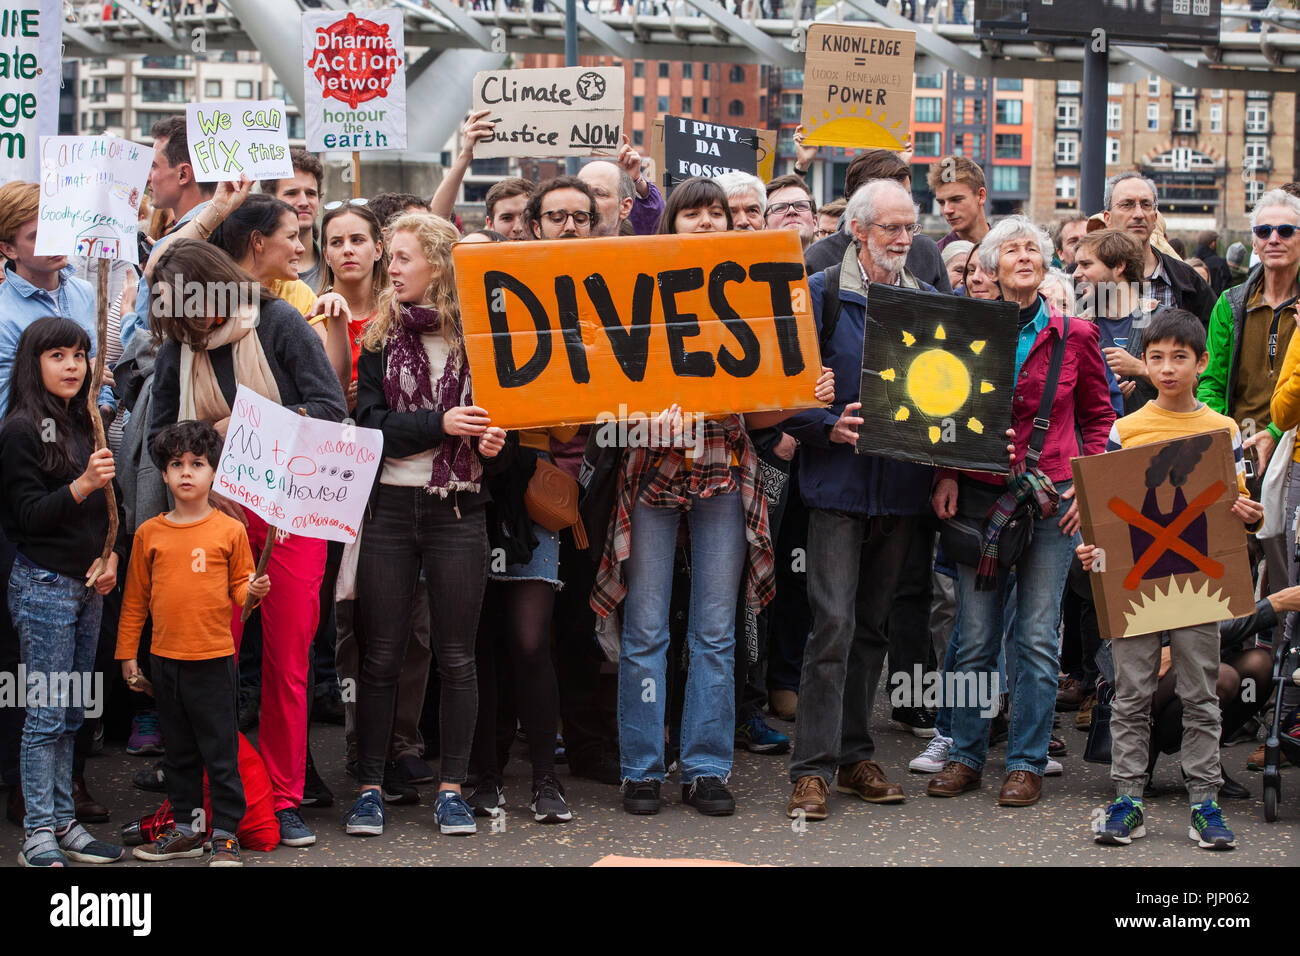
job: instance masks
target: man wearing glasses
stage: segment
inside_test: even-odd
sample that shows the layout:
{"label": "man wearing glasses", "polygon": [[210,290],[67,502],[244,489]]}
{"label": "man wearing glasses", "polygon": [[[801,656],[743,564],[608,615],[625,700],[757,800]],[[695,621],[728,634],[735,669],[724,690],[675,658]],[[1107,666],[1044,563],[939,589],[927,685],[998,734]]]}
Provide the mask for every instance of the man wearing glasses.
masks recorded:
{"label": "man wearing glasses", "polygon": [[813,240],[816,229],[815,209],[816,204],[803,179],[796,175],[791,174],[775,178],[768,183],[766,192],[767,198],[765,221],[766,229],[791,229],[799,234],[802,249],[806,249]]}
{"label": "man wearing glasses", "polygon": [[1189,266],[1176,257],[1164,253],[1154,247],[1151,241],[1159,208],[1155,183],[1135,171],[1128,171],[1108,179],[1104,196],[1104,217],[1106,226],[1124,230],[1137,239],[1143,248],[1145,276],[1149,291],[1144,290],[1144,297],[1151,297],[1155,302],[1144,303],[1150,312],[1158,308],[1176,307],[1191,311],[1207,326],[1214,303],[1214,296],[1208,284]]}
{"label": "man wearing glasses", "polygon": [[586,183],[577,177],[563,176],[545,181],[539,185],[525,209],[524,218],[533,237],[537,239],[564,239],[589,237],[599,221],[595,197]]}

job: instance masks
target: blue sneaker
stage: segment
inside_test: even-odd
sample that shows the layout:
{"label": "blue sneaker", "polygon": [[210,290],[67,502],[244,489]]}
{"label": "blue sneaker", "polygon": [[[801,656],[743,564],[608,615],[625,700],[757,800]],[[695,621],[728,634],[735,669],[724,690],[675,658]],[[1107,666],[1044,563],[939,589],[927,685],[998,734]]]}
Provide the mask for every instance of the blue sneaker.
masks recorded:
{"label": "blue sneaker", "polygon": [[305,825],[296,808],[286,808],[275,812],[280,828],[280,844],[291,847],[304,847],[312,845],[316,842],[316,835]]}
{"label": "blue sneaker", "polygon": [[1234,835],[1224,822],[1220,808],[1214,800],[1207,798],[1204,802],[1191,808],[1191,823],[1188,834],[1189,839],[1195,840],[1200,848],[1215,850],[1223,850],[1235,848],[1236,844]]}
{"label": "blue sneaker", "polygon": [[349,835],[370,836],[382,835],[384,827],[385,817],[383,802],[379,790],[365,789],[361,794],[344,820],[345,830]]}
{"label": "blue sneaker", "polygon": [[472,810],[460,794],[450,790],[443,790],[438,793],[435,803],[435,815],[442,835],[464,835],[476,833],[477,827]]}
{"label": "blue sneaker", "polygon": [[790,741],[787,736],[770,727],[761,715],[756,715],[736,727],[735,744],[753,753],[768,754],[783,754],[789,750]]}
{"label": "blue sneaker", "polygon": [[1104,824],[1097,831],[1096,842],[1100,844],[1113,845],[1129,845],[1133,839],[1145,836],[1143,808],[1141,801],[1135,801],[1128,795],[1124,795],[1107,808]]}

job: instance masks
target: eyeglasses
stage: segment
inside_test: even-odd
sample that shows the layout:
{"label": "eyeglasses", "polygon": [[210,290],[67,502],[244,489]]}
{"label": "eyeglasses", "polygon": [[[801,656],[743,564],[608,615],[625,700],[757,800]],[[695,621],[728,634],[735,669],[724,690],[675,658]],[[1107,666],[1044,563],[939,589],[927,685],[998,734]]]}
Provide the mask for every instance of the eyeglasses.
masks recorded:
{"label": "eyeglasses", "polygon": [[790,202],[779,202],[771,204],[767,208],[767,215],[779,215],[784,213],[792,208],[799,212],[811,212],[815,206],[811,200],[798,200]]}
{"label": "eyeglasses", "polygon": [[575,225],[580,227],[588,224],[591,220],[591,213],[584,211],[577,211],[571,212],[563,210],[555,210],[541,213],[541,216],[554,225],[562,225],[571,217]]}
{"label": "eyeglasses", "polygon": [[332,211],[341,208],[345,205],[352,206],[366,206],[369,199],[362,197],[342,201],[338,200],[326,204],[323,208],[327,211]]}
{"label": "eyeglasses", "polygon": [[911,223],[895,224],[888,225],[871,221],[869,225],[874,226],[885,232],[887,237],[891,237],[896,236],[904,232],[912,236],[917,235],[921,228],[920,224],[915,222]]}
{"label": "eyeglasses", "polygon": [[1113,205],[1115,209],[1125,212],[1132,212],[1135,208],[1139,208],[1144,212],[1152,212],[1158,207],[1158,203],[1148,200],[1137,201],[1132,199],[1119,202]]}
{"label": "eyeglasses", "polygon": [[1290,240],[1295,233],[1297,226],[1292,224],[1271,225],[1267,224],[1261,224],[1253,227],[1252,232],[1258,238],[1265,241],[1269,239],[1273,231],[1276,231],[1280,240]]}
{"label": "eyeglasses", "polygon": [[826,229],[818,228],[814,233],[814,237],[817,239],[825,238],[835,234],[839,230],[835,229]]}

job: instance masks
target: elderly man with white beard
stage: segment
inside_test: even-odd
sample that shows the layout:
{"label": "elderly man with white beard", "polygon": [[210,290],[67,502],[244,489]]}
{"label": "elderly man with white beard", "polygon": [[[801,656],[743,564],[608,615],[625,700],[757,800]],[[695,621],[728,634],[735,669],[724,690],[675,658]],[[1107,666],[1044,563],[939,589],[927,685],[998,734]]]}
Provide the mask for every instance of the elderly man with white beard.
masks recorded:
{"label": "elderly man with white beard", "polygon": [[840,264],[810,277],[809,288],[822,346],[822,363],[835,369],[836,397],[830,408],[809,410],[782,423],[782,429],[800,441],[799,484],[809,515],[807,555],[808,593],[814,623],[803,661],[794,748],[789,771],[794,788],[786,813],[795,819],[825,819],[830,787],[873,803],[900,803],[905,795],[874,760],[874,745],[868,724],[887,647],[886,624],[899,574],[917,523],[926,510],[934,471],[927,467],[853,452],[861,424],[859,395],[867,297],[873,284],[934,291],[904,268],[919,213],[908,190],[892,179],[876,179],[858,188],[844,213],[854,239]]}

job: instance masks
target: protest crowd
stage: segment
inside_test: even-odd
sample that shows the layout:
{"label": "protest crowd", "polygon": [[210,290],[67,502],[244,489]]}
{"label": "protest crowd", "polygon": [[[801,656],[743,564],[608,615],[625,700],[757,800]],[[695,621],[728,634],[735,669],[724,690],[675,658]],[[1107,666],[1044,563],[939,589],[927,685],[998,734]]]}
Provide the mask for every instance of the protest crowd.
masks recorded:
{"label": "protest crowd", "polygon": [[[1181,753],[1193,845],[1228,850],[1236,843],[1221,804],[1249,793],[1237,780],[1263,764],[1263,744],[1246,767],[1221,762],[1221,745],[1256,730],[1274,692],[1283,695],[1283,732],[1300,741],[1295,686],[1272,687],[1273,640],[1299,602],[1291,527],[1300,481],[1260,500],[1264,472],[1300,468],[1300,339],[1295,334],[1300,256],[1300,183],[1265,191],[1253,209],[1248,243],[1204,234],[1193,259],[1177,255],[1164,233],[1156,185],[1132,171],[1108,180],[1102,210],[1056,222],[986,218],[984,170],[960,155],[933,164],[930,187],[951,231],[937,240],[921,234],[907,158],[879,148],[857,153],[839,198],[819,207],[805,181],[818,148],[800,143],[794,170],[765,182],[745,171],[656,185],[633,147],[542,183],[506,177],[486,194],[483,229],[463,229],[453,203],[476,146],[493,128],[485,110],[464,121],[462,148],[433,197],[388,193],[344,200],[323,195],[320,159],[295,149],[290,179],[197,182],[182,118],[158,122],[137,269],[112,270],[104,384],[97,401],[109,448],[97,451],[88,395],[96,349],[96,289],[83,263],[34,253],[40,188],[29,181],[0,186],[0,482],[7,611],[0,615],[0,670],[97,672],[112,690],[98,719],[58,705],[0,709],[0,755],[9,821],[26,831],[20,862],[32,866],[206,857],[214,865],[239,865],[247,851],[310,847],[323,827],[374,837],[395,814],[419,815],[442,835],[470,835],[507,805],[526,803],[539,825],[573,821],[564,775],[596,780],[631,815],[682,809],[663,790],[675,775],[685,807],[725,817],[748,799],[729,779],[736,749],[789,762],[788,816],[816,822],[849,804],[944,798],[1032,808],[1046,787],[1070,788],[1059,757],[1108,730],[1115,798],[1094,838],[1118,846],[1144,834],[1144,793],[1159,755]],[[659,441],[610,447],[593,424],[505,430],[476,398],[453,252],[463,244],[773,231],[798,235],[820,350],[820,378],[797,409],[709,416],[688,454],[677,440],[693,420],[691,407],[651,408]],[[1227,428],[1239,482],[1233,512],[1249,537],[1259,605],[1250,617],[1104,641],[1089,573],[1098,551],[1084,536],[1070,460]],[[957,316],[976,299],[1001,305],[1015,392],[1009,421],[983,423],[1006,441],[1007,476],[856,452],[862,434],[885,425],[859,396],[870,297],[886,287],[897,298],[945,294]],[[382,432],[383,454],[355,545],[285,532],[212,490],[240,386],[295,414]],[[134,785],[158,794],[160,810],[110,833],[87,762],[108,736],[140,758]],[[353,794],[332,794],[315,770],[312,723],[342,723]],[[581,519],[553,530],[539,519],[536,475],[581,486]],[[872,719],[883,678],[891,727],[917,739],[909,766],[877,763]],[[921,698],[920,675],[957,676],[989,693]],[[191,282],[253,294],[195,311],[181,291]],[[507,792],[503,772],[518,739],[532,768],[529,792]],[[994,748],[1006,752],[1002,779],[983,781]],[[1252,536],[1275,510],[1273,538]]]}

